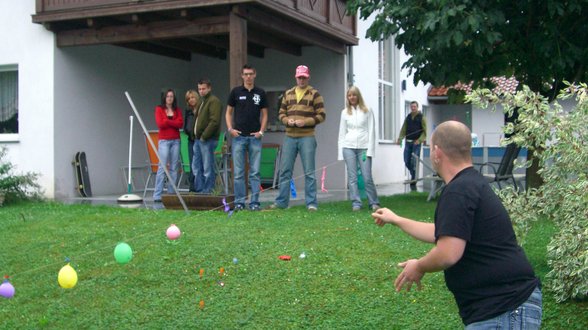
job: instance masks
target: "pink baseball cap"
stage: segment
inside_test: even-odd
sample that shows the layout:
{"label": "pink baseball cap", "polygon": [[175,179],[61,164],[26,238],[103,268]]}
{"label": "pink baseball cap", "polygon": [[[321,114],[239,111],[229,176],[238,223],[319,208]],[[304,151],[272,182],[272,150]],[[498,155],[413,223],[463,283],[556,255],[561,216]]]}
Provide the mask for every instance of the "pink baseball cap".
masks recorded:
{"label": "pink baseball cap", "polygon": [[310,75],[310,71],[308,67],[304,65],[299,65],[296,69],[295,77],[297,78],[300,77],[304,77],[308,78]]}

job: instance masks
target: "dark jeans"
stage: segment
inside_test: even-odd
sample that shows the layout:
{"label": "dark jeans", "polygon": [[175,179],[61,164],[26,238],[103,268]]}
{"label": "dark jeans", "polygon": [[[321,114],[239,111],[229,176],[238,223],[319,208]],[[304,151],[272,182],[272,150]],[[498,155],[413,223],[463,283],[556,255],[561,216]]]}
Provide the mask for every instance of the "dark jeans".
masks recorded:
{"label": "dark jeans", "polygon": [[404,162],[406,167],[409,171],[411,178],[411,180],[415,180],[416,176],[415,170],[416,168],[416,162],[412,154],[416,154],[418,158],[420,155],[421,144],[414,144],[414,142],[410,142],[406,141],[405,143],[404,154]]}

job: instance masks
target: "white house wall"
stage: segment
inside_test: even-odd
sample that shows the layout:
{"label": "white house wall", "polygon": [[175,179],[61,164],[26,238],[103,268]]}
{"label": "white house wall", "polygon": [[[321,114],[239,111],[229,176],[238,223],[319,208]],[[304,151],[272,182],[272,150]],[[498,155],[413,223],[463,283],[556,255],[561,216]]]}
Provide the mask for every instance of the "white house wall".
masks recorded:
{"label": "white house wall", "polygon": [[[367,20],[358,20],[358,30],[359,44],[353,48],[354,85],[359,87],[366,103],[376,114],[376,127],[379,127],[378,108],[378,42],[373,42],[364,37],[372,21],[372,17]],[[402,181],[406,179],[406,172],[403,160],[403,150],[400,145],[378,141],[372,167],[373,177],[376,184],[383,184]],[[427,104],[427,88],[420,82],[416,87],[413,83],[413,79],[405,70],[401,70],[395,87],[398,91],[399,98],[395,100],[397,106],[400,111],[395,115],[394,120],[398,121],[400,127],[405,117],[404,110],[406,101],[417,100],[421,106]],[[408,58],[401,49],[397,65],[399,70],[401,65]],[[400,87],[402,80],[406,80],[406,90],[402,91]]]}
{"label": "white house wall", "polygon": [[[76,151],[84,150],[87,155],[93,194],[100,195],[125,192],[120,168],[127,165],[129,117],[132,113],[124,95],[124,91],[129,91],[148,129],[156,129],[153,117],[153,109],[158,102],[161,89],[169,86],[178,90],[178,105],[184,107],[183,95],[188,88],[196,88],[196,82],[203,77],[209,77],[213,84],[213,92],[222,100],[224,109],[229,88],[226,83],[228,79],[227,62],[195,55],[192,63],[110,46],[92,46],[57,49],[55,65],[56,132],[60,132],[56,138],[56,144],[60,146],[55,152],[56,184],[56,198],[75,196],[73,171],[71,160]],[[296,83],[292,75],[297,64],[304,63],[310,66],[312,75],[311,83],[321,91],[327,103],[327,122],[317,128],[317,168],[333,166],[336,159],[336,151],[329,146],[336,145],[336,133],[338,125],[333,114],[342,105],[339,101],[344,90],[344,58],[318,49],[311,48],[300,58],[271,52],[257,64],[252,60],[259,70],[258,85],[263,86],[283,86],[290,87]],[[138,124],[135,124],[133,164],[140,165],[147,159],[143,137]],[[281,142],[284,133],[270,133],[263,139],[267,142]],[[336,178],[341,175],[333,168],[331,187],[343,187]],[[294,174],[300,187],[303,187],[302,167],[298,166]]]}
{"label": "white house wall", "polygon": [[[125,90],[129,92],[148,129],[156,129],[154,118],[154,108],[160,101],[160,94],[163,89],[170,87],[178,90],[178,104],[183,108],[185,90],[191,86],[191,68],[188,62],[126,49],[107,45],[99,46],[76,47],[57,49],[55,59],[55,117],[56,145],[55,156],[56,198],[76,196],[73,169],[71,163],[76,151],[86,151],[93,195],[125,193],[121,170],[128,163],[129,117],[133,113],[124,94]],[[147,158],[144,136],[137,121],[135,121],[133,138],[134,151],[133,164],[145,165]]]}
{"label": "white house wall", "polygon": [[54,39],[53,34],[40,25],[31,23],[31,15],[35,13],[35,1],[0,1],[0,19],[1,25],[0,42],[3,46],[0,56],[0,66],[11,65],[18,65],[19,111],[19,132],[17,136],[8,138],[0,133],[0,145],[7,147],[8,151],[7,160],[16,165],[16,172],[34,172],[40,175],[38,181],[43,188],[46,196],[53,197],[54,168],[53,159],[54,148],[53,109],[54,100],[53,93],[53,79]]}

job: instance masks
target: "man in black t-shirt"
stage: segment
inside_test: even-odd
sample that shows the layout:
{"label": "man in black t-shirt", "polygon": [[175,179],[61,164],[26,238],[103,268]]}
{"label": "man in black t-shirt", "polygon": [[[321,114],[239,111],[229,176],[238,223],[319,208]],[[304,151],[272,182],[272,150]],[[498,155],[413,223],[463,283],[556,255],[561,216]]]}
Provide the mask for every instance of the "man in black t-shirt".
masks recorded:
{"label": "man in black t-shirt", "polygon": [[245,179],[245,153],[249,155],[249,182],[251,190],[251,199],[248,208],[253,211],[260,210],[259,196],[260,188],[260,171],[262,144],[261,139],[263,137],[267,122],[267,100],[265,91],[255,85],[256,71],[252,66],[244,65],[241,74],[243,81],[243,85],[233,89],[228,98],[225,118],[229,134],[232,136],[232,155],[234,167],[234,180],[235,210],[243,210],[247,201]]}
{"label": "man in black t-shirt", "polygon": [[380,209],[371,215],[380,227],[387,223],[393,224],[415,238],[436,245],[425,256],[399,263],[403,270],[395,281],[396,290],[400,291],[404,286],[408,291],[415,282],[420,290],[421,280],[425,273],[443,270],[447,287],[453,294],[466,329],[511,329],[511,325],[516,324],[517,329],[538,329],[541,323],[542,299],[539,282],[523,250],[517,243],[509,215],[497,196],[479,173],[472,167],[471,154],[471,133],[464,124],[450,120],[439,125],[431,137],[431,163],[446,184],[437,204],[434,223],[420,222],[401,217],[388,209]]}

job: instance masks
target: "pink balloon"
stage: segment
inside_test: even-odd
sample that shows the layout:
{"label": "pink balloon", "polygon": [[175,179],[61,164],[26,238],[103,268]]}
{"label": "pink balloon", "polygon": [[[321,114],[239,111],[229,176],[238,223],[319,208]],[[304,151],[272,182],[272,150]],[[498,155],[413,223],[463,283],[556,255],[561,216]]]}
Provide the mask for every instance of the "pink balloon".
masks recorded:
{"label": "pink balloon", "polygon": [[179,238],[181,234],[181,232],[179,228],[174,224],[173,224],[167,229],[166,233],[167,237],[171,240],[175,240]]}
{"label": "pink balloon", "polygon": [[11,298],[13,297],[15,293],[15,289],[12,285],[8,280],[4,280],[4,281],[0,286],[0,296],[2,296],[6,298]]}

